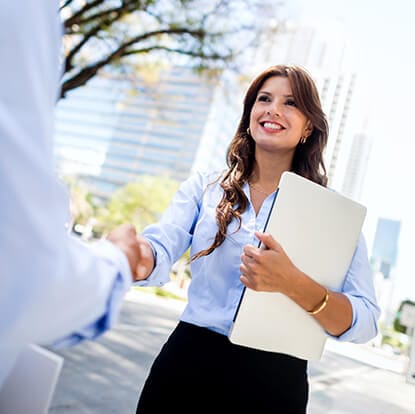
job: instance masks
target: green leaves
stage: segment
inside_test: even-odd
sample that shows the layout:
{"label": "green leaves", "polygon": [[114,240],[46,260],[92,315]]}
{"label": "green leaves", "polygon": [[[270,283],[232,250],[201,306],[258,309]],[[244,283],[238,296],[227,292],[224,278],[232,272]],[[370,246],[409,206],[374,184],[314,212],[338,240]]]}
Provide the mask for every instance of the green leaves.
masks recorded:
{"label": "green leaves", "polygon": [[132,223],[139,232],[147,225],[157,221],[163,212],[168,206],[179,185],[177,181],[171,179],[166,177],[143,176],[136,182],[129,183],[115,192],[108,202],[106,206],[100,209],[96,217],[97,221],[96,227],[97,231],[106,233],[118,225],[127,222]]}
{"label": "green leaves", "polygon": [[72,1],[62,2],[61,14],[65,29],[64,50],[66,61],[61,96],[70,90],[86,84],[91,79],[102,69],[121,62],[126,68],[143,62],[151,56],[152,61],[156,58],[162,61],[171,61],[177,56],[187,56],[188,65],[222,70],[244,51],[250,48],[258,35],[264,4],[272,0],[122,0],[93,0],[84,2]]}

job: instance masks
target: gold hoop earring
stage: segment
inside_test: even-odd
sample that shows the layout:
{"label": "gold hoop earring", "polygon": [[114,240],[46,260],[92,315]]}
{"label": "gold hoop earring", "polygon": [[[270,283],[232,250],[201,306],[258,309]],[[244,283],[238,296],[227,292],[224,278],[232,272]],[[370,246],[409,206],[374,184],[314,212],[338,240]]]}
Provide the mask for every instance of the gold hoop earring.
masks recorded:
{"label": "gold hoop earring", "polygon": [[247,135],[250,136],[251,136],[250,128],[248,127],[246,130]]}
{"label": "gold hoop earring", "polygon": [[303,144],[305,144],[307,139],[307,137],[301,137],[300,139],[300,143]]}

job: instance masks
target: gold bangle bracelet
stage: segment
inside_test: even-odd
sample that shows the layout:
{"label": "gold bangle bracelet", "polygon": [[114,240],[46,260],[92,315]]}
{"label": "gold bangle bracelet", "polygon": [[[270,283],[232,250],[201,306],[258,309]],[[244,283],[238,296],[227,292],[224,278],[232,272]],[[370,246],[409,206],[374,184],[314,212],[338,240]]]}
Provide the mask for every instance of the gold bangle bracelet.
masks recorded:
{"label": "gold bangle bracelet", "polygon": [[319,313],[324,310],[327,305],[329,298],[329,290],[326,288],[325,296],[322,303],[316,308],[310,311],[307,311],[307,313],[311,315],[315,315]]}

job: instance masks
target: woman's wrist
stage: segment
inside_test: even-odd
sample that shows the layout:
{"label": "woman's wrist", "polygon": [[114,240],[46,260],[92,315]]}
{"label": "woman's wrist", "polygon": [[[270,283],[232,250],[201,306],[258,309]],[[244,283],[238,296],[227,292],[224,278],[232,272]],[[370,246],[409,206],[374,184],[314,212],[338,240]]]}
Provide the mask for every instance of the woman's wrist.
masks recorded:
{"label": "woman's wrist", "polygon": [[329,291],[326,287],[325,290],[325,294],[323,300],[319,303],[312,309],[307,311],[309,315],[316,315],[323,311],[326,307],[330,296]]}
{"label": "woman's wrist", "polygon": [[286,295],[306,311],[309,313],[319,310],[313,314],[320,313],[327,305],[329,298],[329,293],[326,288],[315,281],[303,272],[298,269],[291,275],[292,284],[290,284],[290,288]]}

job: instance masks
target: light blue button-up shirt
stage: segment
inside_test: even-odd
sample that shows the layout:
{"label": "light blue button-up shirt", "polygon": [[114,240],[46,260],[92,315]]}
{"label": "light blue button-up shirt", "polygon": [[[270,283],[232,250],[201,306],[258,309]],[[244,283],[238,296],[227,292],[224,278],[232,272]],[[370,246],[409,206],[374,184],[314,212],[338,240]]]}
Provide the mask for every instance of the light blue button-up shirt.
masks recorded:
{"label": "light blue button-up shirt", "polygon": [[[237,231],[238,224],[235,220],[230,223],[227,237],[223,244],[209,255],[198,259],[190,264],[192,279],[188,292],[188,303],[181,317],[182,321],[205,327],[221,334],[228,335],[244,287],[239,279],[242,248],[247,244],[259,245],[254,235],[254,231],[263,231],[273,200],[273,195],[269,195],[264,201],[257,216],[251,203],[242,215],[242,227]],[[159,222],[148,227],[141,233],[151,244],[156,256],[156,267],[146,281],[139,285],[161,285],[169,281],[169,274],[172,264],[181,257],[190,246],[192,255],[210,246],[217,231],[215,209],[222,196],[222,191],[216,174],[195,174],[182,183],[171,203]],[[379,316],[379,308],[376,303],[372,274],[368,260],[364,238],[361,236],[343,284],[342,291],[350,300],[353,310],[353,325],[337,339],[357,343],[365,342],[377,335],[377,320]],[[250,200],[249,188],[247,184],[242,188]]]}

